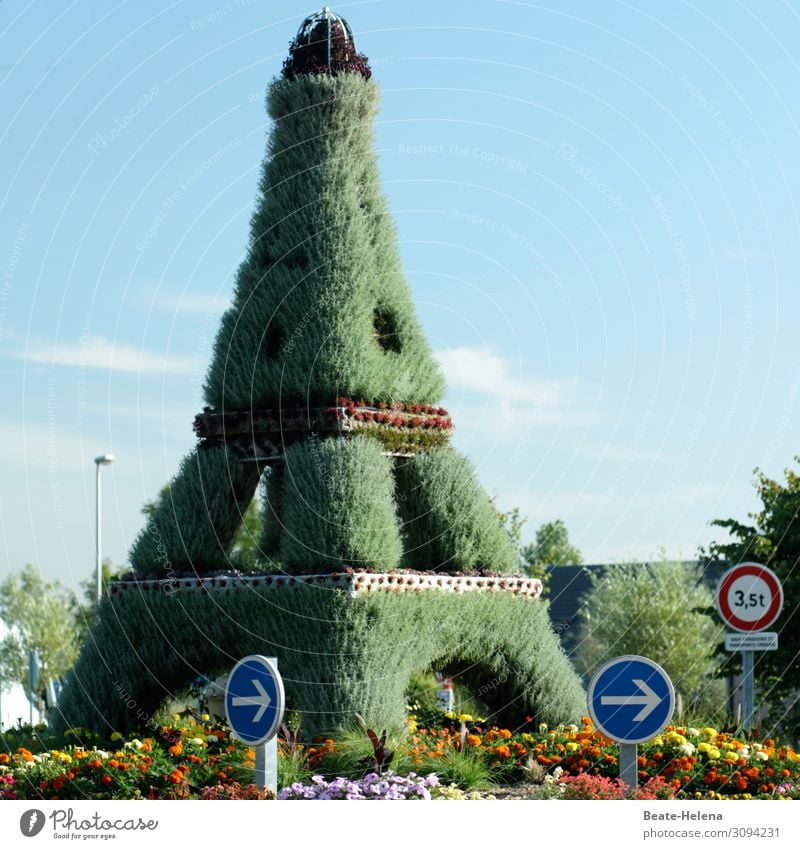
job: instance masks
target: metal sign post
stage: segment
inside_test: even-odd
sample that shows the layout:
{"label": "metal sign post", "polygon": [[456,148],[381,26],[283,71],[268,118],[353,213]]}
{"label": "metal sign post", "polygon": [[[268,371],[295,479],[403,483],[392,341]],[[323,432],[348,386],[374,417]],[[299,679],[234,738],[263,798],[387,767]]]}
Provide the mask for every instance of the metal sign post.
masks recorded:
{"label": "metal sign post", "polygon": [[752,650],[744,650],[741,652],[742,658],[743,678],[742,682],[743,692],[743,725],[746,730],[752,729],[755,722],[754,691],[754,654]]}
{"label": "metal sign post", "polygon": [[277,793],[278,788],[277,765],[277,732],[283,717],[285,701],[283,683],[277,669],[277,659],[256,655],[251,655],[242,659],[235,665],[228,678],[225,697],[225,710],[233,735],[243,743],[253,746],[255,750],[255,783],[260,787]]}
{"label": "metal sign post", "polygon": [[781,582],[774,572],[761,564],[747,562],[735,565],[725,572],[719,580],[716,595],[716,606],[722,619],[739,634],[726,636],[726,650],[740,650],[742,658],[742,719],[745,730],[751,730],[755,723],[754,665],[754,650],[773,650],[777,648],[777,634],[762,632],[776,621],[782,610],[784,598]]}
{"label": "metal sign post", "polygon": [[622,783],[633,790],[637,789],[638,781],[638,744],[621,742],[619,745],[619,776]]}
{"label": "metal sign post", "polygon": [[592,678],[588,691],[588,710],[596,728],[619,744],[620,779],[632,793],[638,784],[638,743],[647,741],[658,735],[672,718],[675,700],[674,688],[668,675],[658,664],[642,656],[627,655],[610,660]]}

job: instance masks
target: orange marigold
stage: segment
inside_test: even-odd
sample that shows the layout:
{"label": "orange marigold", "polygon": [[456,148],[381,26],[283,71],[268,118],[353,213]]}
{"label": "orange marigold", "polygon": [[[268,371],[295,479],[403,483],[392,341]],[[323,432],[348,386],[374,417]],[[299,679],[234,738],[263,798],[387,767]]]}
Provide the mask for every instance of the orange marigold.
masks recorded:
{"label": "orange marigold", "polygon": [[512,733],[510,730],[506,729],[502,729],[497,733],[504,739],[509,739],[512,737]]}
{"label": "orange marigold", "polygon": [[505,745],[501,745],[496,747],[494,751],[497,756],[505,759],[510,758],[511,754],[509,747]]}
{"label": "orange marigold", "polygon": [[112,783],[113,779],[114,778],[110,775],[106,774],[107,775],[102,776],[101,781],[102,784],[107,785]]}
{"label": "orange marigold", "polygon": [[183,750],[182,744],[179,740],[179,742],[168,748],[168,753],[173,756],[178,756],[182,754]]}
{"label": "orange marigold", "polygon": [[475,734],[467,734],[466,741],[470,746],[477,747],[481,745],[481,739],[479,735]]}

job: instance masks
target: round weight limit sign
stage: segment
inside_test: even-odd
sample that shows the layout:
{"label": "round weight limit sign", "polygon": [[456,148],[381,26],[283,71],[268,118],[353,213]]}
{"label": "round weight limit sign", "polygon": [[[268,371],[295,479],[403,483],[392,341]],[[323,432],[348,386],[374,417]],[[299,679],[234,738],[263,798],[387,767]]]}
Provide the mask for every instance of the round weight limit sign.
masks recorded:
{"label": "round weight limit sign", "polygon": [[757,632],[765,629],[774,623],[780,614],[783,604],[783,590],[779,580],[773,571],[762,565],[754,563],[742,563],[733,567],[723,574],[718,585],[716,598],[717,608],[722,619],[733,629],[742,632]]}

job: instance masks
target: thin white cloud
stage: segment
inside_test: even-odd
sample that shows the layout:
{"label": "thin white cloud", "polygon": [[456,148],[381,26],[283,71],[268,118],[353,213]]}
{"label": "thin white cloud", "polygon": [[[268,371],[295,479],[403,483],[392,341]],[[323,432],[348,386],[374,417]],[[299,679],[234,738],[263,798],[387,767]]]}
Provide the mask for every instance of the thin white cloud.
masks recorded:
{"label": "thin white cloud", "polygon": [[620,446],[596,444],[578,446],[576,453],[583,457],[603,462],[621,462],[625,463],[642,462],[655,462],[669,460],[668,456],[662,453],[643,450],[632,446]]}
{"label": "thin white cloud", "polygon": [[11,356],[28,362],[48,364],[54,366],[70,366],[80,368],[92,368],[135,373],[155,373],[192,374],[196,368],[192,356],[172,355],[147,350],[123,343],[116,343],[101,336],[95,335],[83,342],[72,344],[61,344],[51,345],[44,342],[36,342],[26,347],[11,352]]}
{"label": "thin white cloud", "polygon": [[180,294],[170,293],[162,293],[155,296],[152,301],[153,306],[162,310],[180,313],[222,314],[230,305],[230,299],[222,295],[205,294],[185,292]]}
{"label": "thin white cloud", "polygon": [[480,346],[472,347],[465,346],[438,352],[436,356],[442,367],[450,389],[458,389],[478,392],[512,401],[530,403],[547,406],[554,406],[560,401],[561,387],[557,381],[533,381],[514,376],[510,371],[508,362],[489,347]]}

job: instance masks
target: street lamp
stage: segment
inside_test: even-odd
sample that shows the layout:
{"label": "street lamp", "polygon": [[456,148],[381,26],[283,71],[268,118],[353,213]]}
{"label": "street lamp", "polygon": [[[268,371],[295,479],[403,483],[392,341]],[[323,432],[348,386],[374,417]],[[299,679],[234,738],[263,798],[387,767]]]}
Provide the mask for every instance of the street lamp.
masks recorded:
{"label": "street lamp", "polygon": [[96,579],[97,585],[96,589],[98,604],[101,600],[102,596],[102,571],[101,548],[101,485],[100,472],[101,466],[107,466],[114,462],[115,458],[113,454],[108,453],[99,456],[94,459],[96,466]]}

